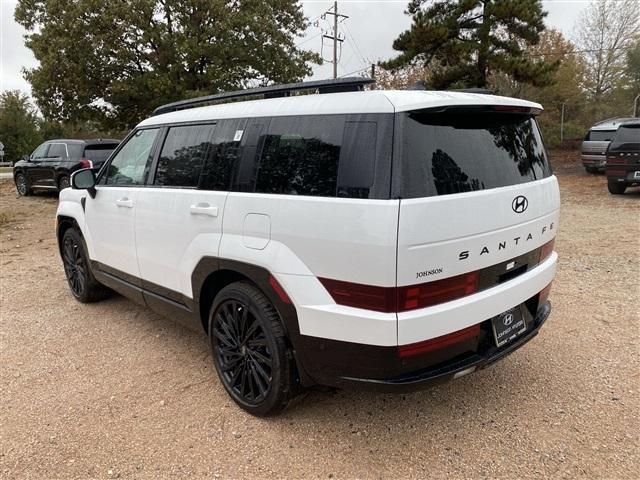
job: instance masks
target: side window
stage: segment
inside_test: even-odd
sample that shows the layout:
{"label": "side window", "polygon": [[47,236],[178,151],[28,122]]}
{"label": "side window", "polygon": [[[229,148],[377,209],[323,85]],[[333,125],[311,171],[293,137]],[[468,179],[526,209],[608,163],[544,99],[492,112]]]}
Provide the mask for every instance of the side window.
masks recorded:
{"label": "side window", "polygon": [[213,135],[213,146],[211,154],[207,156],[200,181],[199,188],[208,190],[229,191],[232,173],[235,169],[241,152],[240,144],[245,134],[246,119],[235,119],[233,120],[223,120],[217,123]]}
{"label": "side window", "polygon": [[352,198],[369,198],[370,189],[374,182],[377,136],[377,122],[358,121],[358,122],[347,121],[345,125],[338,175],[338,181],[337,196]]}
{"label": "side window", "polygon": [[179,126],[169,128],[160,155],[153,185],[183,187],[197,187],[203,164],[208,153],[211,149],[211,142],[214,125],[194,125],[190,126]]}
{"label": "side window", "polygon": [[46,143],[42,144],[35,149],[31,156],[31,159],[40,159],[45,157],[49,148],[50,144]]}
{"label": "side window", "polygon": [[158,132],[158,128],[154,129],[146,129],[137,131],[120,150],[110,163],[106,175],[106,179],[104,183],[108,185],[139,185],[144,183],[145,172],[145,168],[150,156],[152,147]]}
{"label": "side window", "polygon": [[67,156],[66,145],[62,143],[51,143],[47,156],[47,158],[66,158]]}
{"label": "side window", "polygon": [[345,119],[342,115],[325,116],[275,117],[270,124],[261,153],[255,191],[262,193],[274,193],[295,195],[324,196],[332,197],[336,195],[338,169]]}

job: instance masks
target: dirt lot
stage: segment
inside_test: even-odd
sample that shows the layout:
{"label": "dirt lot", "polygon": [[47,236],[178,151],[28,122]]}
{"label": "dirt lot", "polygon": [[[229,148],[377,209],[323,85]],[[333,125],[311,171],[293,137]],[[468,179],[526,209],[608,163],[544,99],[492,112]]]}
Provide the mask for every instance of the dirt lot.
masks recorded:
{"label": "dirt lot", "polygon": [[304,402],[275,419],[256,419],[234,407],[215,376],[205,338],[180,327],[120,297],[89,306],[76,303],[68,292],[53,233],[56,198],[46,195],[18,199],[9,180],[0,182],[1,396],[0,400],[1,470],[2,478],[262,478],[266,477],[359,478],[430,477],[434,478],[529,477],[639,478],[640,457],[640,309],[640,190],[618,198],[607,194],[604,176],[588,176],[577,165],[577,154],[554,154],[554,164],[561,183],[563,210],[557,246],[561,264],[551,297],[555,310],[539,336],[521,350],[488,369],[437,388],[409,395],[385,395],[350,391],[312,392]]}

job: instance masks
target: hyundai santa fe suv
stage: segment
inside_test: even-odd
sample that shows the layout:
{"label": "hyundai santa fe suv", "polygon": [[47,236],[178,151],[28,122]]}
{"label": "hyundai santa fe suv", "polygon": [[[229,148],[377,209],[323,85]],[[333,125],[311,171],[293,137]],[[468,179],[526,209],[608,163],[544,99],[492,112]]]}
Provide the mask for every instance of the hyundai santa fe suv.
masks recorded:
{"label": "hyundai santa fe suv", "polygon": [[[555,237],[558,227],[560,197],[535,118],[541,105],[522,100],[482,94],[424,91],[362,91],[367,79],[344,79],[263,88],[182,101],[159,108],[131,132],[96,176],[91,169],[74,173],[71,187],[60,194],[56,232],[71,293],[81,302],[97,301],[113,290],[208,335],[215,368],[223,387],[238,405],[256,416],[279,412],[305,388],[315,384],[401,391],[451,379],[482,369],[522,346],[537,334],[550,313],[549,292],[556,269]],[[300,89],[318,94],[293,95]]]}
{"label": "hyundai santa fe suv", "polygon": [[49,190],[60,191],[70,185],[70,175],[77,170],[88,168],[94,168],[97,172],[104,162],[119,144],[118,140],[105,139],[93,140],[79,140],[59,139],[45,142],[36,148],[31,155],[27,155],[21,160],[15,163],[13,172],[17,191],[22,196],[30,195],[34,190]]}

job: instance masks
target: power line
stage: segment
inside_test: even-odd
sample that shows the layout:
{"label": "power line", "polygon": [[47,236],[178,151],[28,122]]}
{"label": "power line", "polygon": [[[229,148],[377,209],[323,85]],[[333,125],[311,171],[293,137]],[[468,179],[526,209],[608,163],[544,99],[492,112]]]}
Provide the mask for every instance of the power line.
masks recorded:
{"label": "power line", "polygon": [[333,79],[337,78],[338,54],[338,42],[343,43],[344,39],[339,37],[338,26],[338,21],[341,17],[345,19],[350,17],[338,13],[338,2],[334,0],[333,11],[330,9],[325,12],[324,15],[331,15],[334,17],[333,28],[333,35],[323,34],[323,38],[327,38],[333,40]]}

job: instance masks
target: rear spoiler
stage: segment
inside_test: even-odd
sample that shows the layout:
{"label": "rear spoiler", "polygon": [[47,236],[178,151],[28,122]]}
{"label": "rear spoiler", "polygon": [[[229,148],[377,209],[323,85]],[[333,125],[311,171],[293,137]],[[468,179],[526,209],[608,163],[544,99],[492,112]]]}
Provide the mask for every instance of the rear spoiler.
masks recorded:
{"label": "rear spoiler", "polygon": [[411,112],[424,113],[451,113],[462,114],[466,113],[470,114],[477,113],[488,113],[492,112],[499,113],[508,113],[530,115],[535,116],[541,113],[543,109],[534,107],[515,105],[509,105],[493,104],[491,105],[451,105],[415,110]]}

